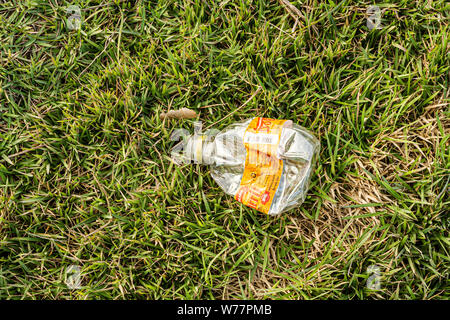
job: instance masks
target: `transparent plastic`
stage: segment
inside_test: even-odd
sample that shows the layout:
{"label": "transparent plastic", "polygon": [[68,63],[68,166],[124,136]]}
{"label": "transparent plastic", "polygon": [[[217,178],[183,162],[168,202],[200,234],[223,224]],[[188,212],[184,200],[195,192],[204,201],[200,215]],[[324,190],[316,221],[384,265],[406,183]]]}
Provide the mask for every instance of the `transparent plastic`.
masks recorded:
{"label": "transparent plastic", "polygon": [[[174,147],[171,157],[178,162],[194,162],[210,166],[211,175],[224,192],[230,195],[235,196],[240,184],[244,169],[247,151],[243,142],[245,132],[252,119],[248,119],[231,125],[221,131],[216,131],[212,134],[187,136],[181,143]],[[282,130],[276,156],[283,161],[283,169],[278,187],[268,213],[272,215],[276,215],[301,205],[305,199],[311,177],[319,152],[319,141],[306,129],[288,120]]]}

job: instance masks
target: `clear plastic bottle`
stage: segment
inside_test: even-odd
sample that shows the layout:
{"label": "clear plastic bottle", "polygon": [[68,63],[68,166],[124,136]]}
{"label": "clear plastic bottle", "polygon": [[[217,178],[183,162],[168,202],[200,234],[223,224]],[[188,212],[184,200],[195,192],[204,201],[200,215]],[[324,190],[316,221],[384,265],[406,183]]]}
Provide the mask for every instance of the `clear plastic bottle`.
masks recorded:
{"label": "clear plastic bottle", "polygon": [[216,131],[212,134],[186,136],[182,142],[173,148],[172,157],[176,162],[193,162],[209,165],[212,177],[225,192],[244,204],[257,210],[272,215],[276,215],[300,205],[304,201],[311,177],[319,151],[319,142],[308,130],[294,123],[290,120],[279,120],[263,118],[254,118],[235,123],[220,131]]}

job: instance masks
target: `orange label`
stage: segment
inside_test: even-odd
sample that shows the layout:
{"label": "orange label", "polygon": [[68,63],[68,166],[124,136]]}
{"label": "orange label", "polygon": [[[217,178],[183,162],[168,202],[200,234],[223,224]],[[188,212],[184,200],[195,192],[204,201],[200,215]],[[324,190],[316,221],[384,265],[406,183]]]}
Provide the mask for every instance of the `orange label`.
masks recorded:
{"label": "orange label", "polygon": [[268,213],[279,184],[283,168],[283,161],[279,159],[276,155],[283,125],[286,120],[280,120],[256,117],[252,120],[246,130],[244,136],[244,144],[247,152],[244,171],[235,199],[247,206],[262,212]]}

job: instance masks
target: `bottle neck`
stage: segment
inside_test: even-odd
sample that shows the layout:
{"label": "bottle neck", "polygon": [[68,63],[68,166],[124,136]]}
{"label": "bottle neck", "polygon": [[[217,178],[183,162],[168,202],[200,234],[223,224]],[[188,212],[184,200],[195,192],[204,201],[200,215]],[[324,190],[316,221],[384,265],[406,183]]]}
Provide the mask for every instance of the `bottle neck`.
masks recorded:
{"label": "bottle neck", "polygon": [[195,163],[209,165],[215,163],[213,158],[215,149],[214,148],[214,142],[210,136],[204,135],[195,135],[195,134],[187,138],[187,142],[184,149],[184,154],[187,159],[192,161]]}

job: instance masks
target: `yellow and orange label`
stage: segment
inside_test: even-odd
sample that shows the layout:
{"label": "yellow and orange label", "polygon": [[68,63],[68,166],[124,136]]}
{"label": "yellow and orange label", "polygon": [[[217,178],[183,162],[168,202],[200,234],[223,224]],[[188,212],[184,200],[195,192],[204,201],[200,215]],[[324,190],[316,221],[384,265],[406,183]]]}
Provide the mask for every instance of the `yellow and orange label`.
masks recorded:
{"label": "yellow and orange label", "polygon": [[244,144],[247,152],[244,171],[235,199],[247,206],[267,214],[271,206],[275,194],[278,188],[283,168],[283,161],[277,157],[277,151],[283,126],[285,120],[280,120],[256,117],[252,120],[246,130],[244,136]]}

